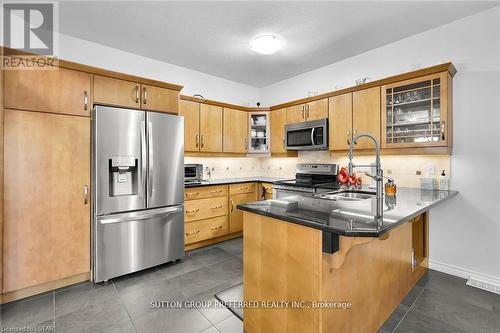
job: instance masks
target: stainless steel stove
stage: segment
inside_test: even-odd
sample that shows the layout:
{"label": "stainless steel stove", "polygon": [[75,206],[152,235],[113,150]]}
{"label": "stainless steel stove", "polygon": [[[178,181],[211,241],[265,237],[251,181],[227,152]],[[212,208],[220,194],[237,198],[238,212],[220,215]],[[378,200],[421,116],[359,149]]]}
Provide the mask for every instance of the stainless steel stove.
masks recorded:
{"label": "stainless steel stove", "polygon": [[321,164],[306,163],[302,164],[298,164],[297,166],[295,179],[279,181],[273,183],[273,198],[277,198],[298,195],[305,193],[317,193],[335,190],[340,187],[337,181],[338,165],[334,164]]}

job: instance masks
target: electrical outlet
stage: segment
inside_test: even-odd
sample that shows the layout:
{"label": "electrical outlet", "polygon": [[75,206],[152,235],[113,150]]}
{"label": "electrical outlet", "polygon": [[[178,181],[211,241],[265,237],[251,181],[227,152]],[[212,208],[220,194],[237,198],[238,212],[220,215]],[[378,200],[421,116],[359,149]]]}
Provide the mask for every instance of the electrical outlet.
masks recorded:
{"label": "electrical outlet", "polygon": [[427,165],[427,175],[431,176],[435,175],[435,164],[431,164],[433,163]]}
{"label": "electrical outlet", "polygon": [[387,172],[387,174],[390,174],[388,175],[392,174],[392,169],[388,169]]}
{"label": "electrical outlet", "polygon": [[416,170],[416,175],[421,175],[421,171],[420,170]]}

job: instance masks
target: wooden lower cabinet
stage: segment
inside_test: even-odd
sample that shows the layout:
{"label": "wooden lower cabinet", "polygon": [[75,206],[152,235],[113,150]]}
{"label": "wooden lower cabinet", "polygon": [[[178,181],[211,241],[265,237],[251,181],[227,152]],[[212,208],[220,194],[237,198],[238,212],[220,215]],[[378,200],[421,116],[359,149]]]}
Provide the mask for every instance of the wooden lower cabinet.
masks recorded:
{"label": "wooden lower cabinet", "polygon": [[[243,211],[237,209],[237,205],[255,201],[257,200],[257,197],[255,189],[255,184],[252,183],[254,191],[241,194],[230,194],[229,201],[230,201],[229,208],[230,209],[229,216],[229,232],[232,233],[239,232],[243,230]],[[235,186],[230,184],[230,193],[231,191],[231,186]]]}
{"label": "wooden lower cabinet", "polygon": [[185,202],[185,222],[187,222],[209,218],[219,216],[227,215],[227,197],[216,197],[214,198],[209,198],[189,201]]}
{"label": "wooden lower cabinet", "polygon": [[229,229],[228,220],[227,216],[223,216],[214,218],[190,222],[185,224],[185,245],[190,244],[225,235],[227,234]]}
{"label": "wooden lower cabinet", "polygon": [[257,187],[257,200],[265,200],[272,199],[273,193],[273,188],[272,183],[259,183]]}
{"label": "wooden lower cabinet", "polygon": [[10,292],[90,272],[90,198],[85,196],[85,186],[90,191],[90,118],[14,110],[4,110],[4,161],[4,203],[3,292]]}

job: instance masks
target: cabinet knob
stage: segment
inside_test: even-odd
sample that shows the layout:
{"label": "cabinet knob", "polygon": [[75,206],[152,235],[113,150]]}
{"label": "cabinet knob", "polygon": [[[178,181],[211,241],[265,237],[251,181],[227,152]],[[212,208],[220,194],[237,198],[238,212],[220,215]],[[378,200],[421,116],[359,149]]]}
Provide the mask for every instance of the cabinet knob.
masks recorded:
{"label": "cabinet knob", "polygon": [[223,207],[223,205],[220,205],[216,206],[210,208],[212,209],[219,209]]}
{"label": "cabinet knob", "polygon": [[195,147],[199,147],[199,136],[198,133],[195,137]]}
{"label": "cabinet knob", "polygon": [[234,210],[234,200],[232,199],[230,200],[231,204],[231,207],[230,212],[232,213]]}
{"label": "cabinet knob", "polygon": [[441,140],[443,140],[444,142],[445,138],[445,122],[444,119],[441,123]]}
{"label": "cabinet knob", "polygon": [[350,130],[347,130],[347,145],[350,146],[351,132]]}
{"label": "cabinet knob", "polygon": [[193,232],[186,232],[185,234],[186,236],[195,235],[199,233],[201,231],[197,230]]}
{"label": "cabinet knob", "polygon": [[196,210],[186,210],[186,214],[197,213],[199,212],[199,209],[194,209]]}
{"label": "cabinet knob", "polygon": [[204,135],[201,135],[200,140],[200,145],[203,149],[204,145]]}

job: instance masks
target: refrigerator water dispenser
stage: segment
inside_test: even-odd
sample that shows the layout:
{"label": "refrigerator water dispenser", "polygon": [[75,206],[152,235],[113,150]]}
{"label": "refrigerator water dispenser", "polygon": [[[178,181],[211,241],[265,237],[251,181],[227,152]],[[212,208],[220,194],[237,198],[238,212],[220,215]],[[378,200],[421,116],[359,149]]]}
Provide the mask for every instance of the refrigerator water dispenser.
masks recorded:
{"label": "refrigerator water dispenser", "polygon": [[120,156],[109,159],[109,177],[110,185],[109,187],[110,191],[109,195],[112,197],[114,196],[133,195],[137,195],[138,187],[138,161],[135,157],[127,156]]}

